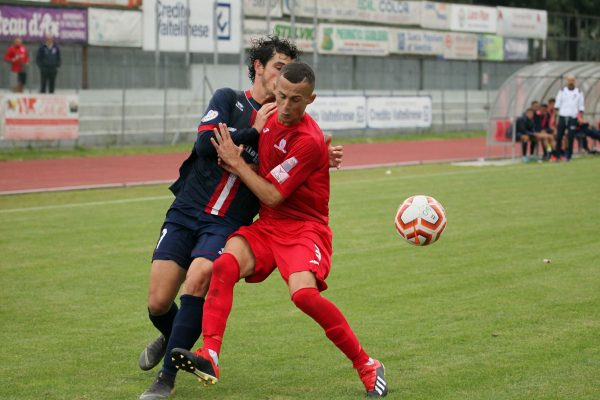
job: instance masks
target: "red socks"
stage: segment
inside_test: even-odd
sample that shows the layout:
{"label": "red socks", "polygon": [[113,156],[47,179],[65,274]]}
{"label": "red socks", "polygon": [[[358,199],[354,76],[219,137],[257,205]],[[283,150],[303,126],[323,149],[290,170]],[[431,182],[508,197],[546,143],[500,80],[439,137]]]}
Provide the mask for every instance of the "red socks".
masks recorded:
{"label": "red socks", "polygon": [[239,279],[239,264],[236,258],[232,254],[224,253],[214,262],[212,276],[205,302],[203,318],[202,322],[204,342],[203,348],[214,350],[219,355],[228,317],[231,311],[233,300],[233,290],[235,285]]}
{"label": "red socks", "polygon": [[304,288],[295,292],[292,297],[292,300],[297,307],[316,321],[325,331],[326,335],[352,362],[354,368],[358,368],[368,362],[369,357],[362,348],[356,336],[343,315],[336,305],[322,296],[316,288]]}

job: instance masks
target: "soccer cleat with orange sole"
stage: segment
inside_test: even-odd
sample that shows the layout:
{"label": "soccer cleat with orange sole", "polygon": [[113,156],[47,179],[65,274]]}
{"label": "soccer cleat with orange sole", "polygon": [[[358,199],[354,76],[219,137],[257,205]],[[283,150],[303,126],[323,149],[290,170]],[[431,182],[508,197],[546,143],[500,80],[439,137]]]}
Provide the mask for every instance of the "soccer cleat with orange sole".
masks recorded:
{"label": "soccer cleat with orange sole", "polygon": [[211,384],[216,384],[219,379],[219,367],[215,363],[208,350],[201,348],[193,352],[187,350],[182,348],[174,348],[170,353],[173,362],[176,368],[193,374],[198,378],[200,382],[206,385]]}

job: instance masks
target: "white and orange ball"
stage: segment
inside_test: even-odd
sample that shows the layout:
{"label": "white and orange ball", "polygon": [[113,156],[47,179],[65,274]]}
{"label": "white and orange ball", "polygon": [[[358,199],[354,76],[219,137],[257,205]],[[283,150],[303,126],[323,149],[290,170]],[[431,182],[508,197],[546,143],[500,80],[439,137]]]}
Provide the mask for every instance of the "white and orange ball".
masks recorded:
{"label": "white and orange ball", "polygon": [[416,195],[408,198],[400,205],[395,217],[395,225],[397,232],[411,244],[423,246],[433,243],[439,238],[446,226],[447,221],[444,207],[436,200],[432,197],[423,195]]}

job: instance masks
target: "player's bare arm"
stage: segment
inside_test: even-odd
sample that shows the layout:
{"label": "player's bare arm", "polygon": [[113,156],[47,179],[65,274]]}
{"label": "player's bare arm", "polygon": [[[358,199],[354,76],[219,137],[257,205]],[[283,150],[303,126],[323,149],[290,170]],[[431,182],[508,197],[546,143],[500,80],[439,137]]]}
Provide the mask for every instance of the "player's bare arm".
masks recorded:
{"label": "player's bare arm", "polygon": [[258,198],[262,203],[270,207],[275,207],[285,200],[285,199],[274,185],[256,173],[244,160],[241,156],[243,150],[243,146],[237,146],[232,140],[226,125],[221,123],[218,127],[214,129],[215,137],[210,139],[219,157],[220,164],[225,170],[238,176],[246,185]]}

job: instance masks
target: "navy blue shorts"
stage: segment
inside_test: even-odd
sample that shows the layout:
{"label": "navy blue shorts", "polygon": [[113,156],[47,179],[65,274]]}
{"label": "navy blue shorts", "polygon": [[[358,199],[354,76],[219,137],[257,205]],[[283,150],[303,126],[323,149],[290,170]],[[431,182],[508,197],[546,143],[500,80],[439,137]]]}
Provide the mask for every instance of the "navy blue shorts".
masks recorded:
{"label": "navy blue shorts", "polygon": [[173,260],[181,267],[187,270],[194,259],[201,257],[214,261],[220,254],[230,234],[237,230],[240,225],[220,217],[204,214],[199,218],[193,218],[171,208],[168,212],[160,233],[153,255],[152,260]]}

